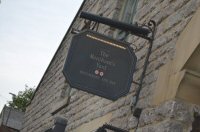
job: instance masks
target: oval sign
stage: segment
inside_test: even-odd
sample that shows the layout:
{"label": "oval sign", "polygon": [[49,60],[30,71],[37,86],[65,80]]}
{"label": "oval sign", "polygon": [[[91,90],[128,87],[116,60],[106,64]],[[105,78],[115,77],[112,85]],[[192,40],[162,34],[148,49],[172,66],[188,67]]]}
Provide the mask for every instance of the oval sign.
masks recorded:
{"label": "oval sign", "polygon": [[136,63],[137,59],[135,55],[130,47],[127,43],[119,41],[113,39],[93,31],[88,30],[80,33],[76,35],[72,38],[71,44],[66,61],[64,66],[63,73],[71,87],[72,87],[103,97],[112,100],[116,100],[121,97],[125,95],[129,92],[132,81]]}

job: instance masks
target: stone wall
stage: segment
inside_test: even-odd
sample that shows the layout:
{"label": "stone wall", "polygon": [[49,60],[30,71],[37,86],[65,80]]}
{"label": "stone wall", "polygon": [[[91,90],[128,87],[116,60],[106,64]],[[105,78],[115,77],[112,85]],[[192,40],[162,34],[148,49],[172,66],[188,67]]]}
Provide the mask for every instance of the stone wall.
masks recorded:
{"label": "stone wall", "polygon": [[[30,104],[27,108],[24,121],[24,126],[21,132],[42,132],[53,126],[54,117],[59,116],[66,118],[69,121],[66,129],[67,132],[78,132],[81,130],[95,131],[91,126],[98,128],[98,126],[105,122],[92,124],[92,122],[96,122],[102,120],[117,127],[132,131],[138,127],[137,132],[147,132],[145,131],[159,132],[166,131],[175,132],[190,131],[192,126],[192,121],[194,120],[193,113],[196,112],[200,112],[199,106],[188,103],[178,99],[169,100],[158,105],[153,105],[151,101],[153,96],[159,69],[168,62],[174,59],[176,52],[175,48],[177,39],[200,5],[200,0],[139,0],[136,14],[133,20],[139,23],[146,23],[151,19],[155,20],[157,24],[157,30],[154,41],[152,53],[150,57],[150,61],[144,81],[137,106],[138,108],[142,108],[142,112],[139,119],[133,116],[133,112],[131,107],[135,100],[135,92],[137,89],[137,84],[132,84],[131,89],[128,95],[119,99],[114,102],[82,91],[76,90],[72,88],[70,95],[69,102],[67,106],[53,116],[51,115],[52,105],[59,103],[64,87],[69,90],[69,86],[65,87],[66,82],[62,72],[64,61],[65,61],[70,44],[71,39],[73,35],[69,31],[65,36],[62,42],[53,58],[42,79]],[[101,14],[105,17],[117,19],[124,0],[86,0],[82,10],[97,14]],[[137,67],[134,76],[134,81],[139,81],[143,66],[146,52],[148,48],[148,41],[140,38],[129,35],[128,40],[127,41],[137,46],[136,54],[138,58]],[[104,25],[100,25],[98,32],[114,37],[115,29],[109,27]],[[84,21],[78,17],[71,27],[81,30],[84,25]]]}

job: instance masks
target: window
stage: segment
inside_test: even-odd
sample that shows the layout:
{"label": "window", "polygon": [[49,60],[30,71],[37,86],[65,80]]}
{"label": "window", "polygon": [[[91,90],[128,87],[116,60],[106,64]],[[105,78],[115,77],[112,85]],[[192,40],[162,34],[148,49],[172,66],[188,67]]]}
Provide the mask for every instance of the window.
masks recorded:
{"label": "window", "polygon": [[133,18],[136,12],[137,2],[139,0],[125,0],[120,14],[120,20],[127,23],[132,23]]}
{"label": "window", "polygon": [[[120,21],[131,24],[133,23],[133,19],[136,12],[136,11],[138,0],[124,0],[123,5],[121,9],[120,15],[119,17],[119,21]],[[123,31],[119,30],[121,31],[118,31],[116,36],[117,36],[118,39],[122,40],[126,39],[127,35],[127,33]]]}

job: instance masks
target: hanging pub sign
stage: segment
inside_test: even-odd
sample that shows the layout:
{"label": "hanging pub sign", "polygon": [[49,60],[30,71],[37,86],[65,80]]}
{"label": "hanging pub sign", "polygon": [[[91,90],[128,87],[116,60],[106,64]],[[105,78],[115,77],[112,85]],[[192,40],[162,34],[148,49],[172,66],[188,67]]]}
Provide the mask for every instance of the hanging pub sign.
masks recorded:
{"label": "hanging pub sign", "polygon": [[72,87],[106,98],[111,100],[115,100],[125,95],[129,92],[136,63],[137,59],[135,55],[130,47],[127,43],[119,41],[113,39],[93,31],[88,30],[75,35],[72,39],[71,44],[66,61],[64,66],[63,73],[70,85]]}

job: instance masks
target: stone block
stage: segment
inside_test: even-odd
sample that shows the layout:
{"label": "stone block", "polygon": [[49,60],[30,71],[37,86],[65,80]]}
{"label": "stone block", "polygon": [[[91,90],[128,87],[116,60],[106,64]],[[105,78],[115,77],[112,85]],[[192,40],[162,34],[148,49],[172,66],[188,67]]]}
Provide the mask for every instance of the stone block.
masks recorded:
{"label": "stone block", "polygon": [[138,129],[137,132],[183,132],[184,128],[184,126],[179,122],[171,120],[167,120],[162,122],[161,123],[148,126],[147,126],[143,128]]}

